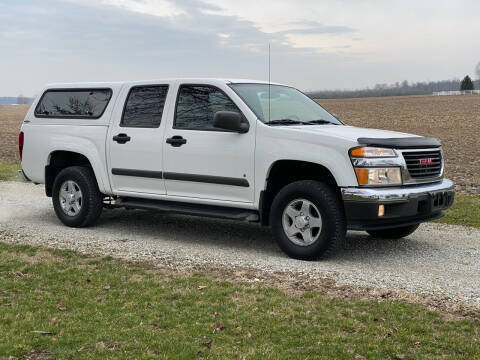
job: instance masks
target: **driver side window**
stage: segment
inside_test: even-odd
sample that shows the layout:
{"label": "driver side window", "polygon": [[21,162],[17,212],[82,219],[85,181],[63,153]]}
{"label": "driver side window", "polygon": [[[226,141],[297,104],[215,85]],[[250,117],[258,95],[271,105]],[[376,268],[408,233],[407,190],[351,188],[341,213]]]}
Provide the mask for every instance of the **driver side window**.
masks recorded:
{"label": "driver side window", "polygon": [[182,85],[179,90],[175,115],[174,128],[179,129],[206,130],[218,130],[213,127],[213,122],[214,114],[219,111],[231,111],[240,113],[239,109],[225,93],[216,87],[205,85]]}

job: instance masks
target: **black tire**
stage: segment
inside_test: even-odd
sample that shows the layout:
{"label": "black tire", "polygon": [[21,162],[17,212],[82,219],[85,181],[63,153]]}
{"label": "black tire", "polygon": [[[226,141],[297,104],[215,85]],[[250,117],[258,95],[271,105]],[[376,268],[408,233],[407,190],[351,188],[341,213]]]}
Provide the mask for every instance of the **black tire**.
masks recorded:
{"label": "black tire", "polygon": [[407,236],[411,234],[416,231],[420,224],[415,224],[401,227],[391,228],[379,230],[372,230],[366,232],[375,238],[388,239],[399,239]]}
{"label": "black tire", "polygon": [[[301,260],[315,260],[331,256],[343,244],[346,234],[346,221],[342,203],[332,187],[319,181],[307,180],[292,183],[284,187],[276,196],[273,201],[270,213],[270,223],[275,234],[279,247],[290,257]],[[300,246],[294,243],[285,232],[283,225],[284,210],[297,199],[304,199],[313,204],[318,210],[321,217],[322,225],[317,234],[318,238],[312,244]]]}
{"label": "black tire", "polygon": [[[96,180],[95,176],[91,168],[82,166],[72,166],[64,169],[56,176],[53,186],[52,199],[55,212],[58,218],[66,225],[70,227],[87,227],[93,225],[99,217],[103,208],[103,196],[100,192]],[[78,186],[82,194],[82,200],[80,209],[76,215],[68,215],[63,209],[59,196],[62,184],[69,180],[74,181]]]}

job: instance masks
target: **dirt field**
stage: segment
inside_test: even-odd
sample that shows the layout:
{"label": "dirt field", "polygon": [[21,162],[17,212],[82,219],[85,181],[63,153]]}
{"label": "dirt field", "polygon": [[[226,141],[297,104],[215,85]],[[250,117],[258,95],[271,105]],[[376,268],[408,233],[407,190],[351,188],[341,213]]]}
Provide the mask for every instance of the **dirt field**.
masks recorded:
{"label": "dirt field", "polygon": [[[446,175],[455,180],[461,192],[480,194],[480,147],[477,143],[480,132],[480,96],[476,95],[466,96],[419,96],[351,99],[317,100],[329,110],[339,115],[341,120],[350,125],[393,130],[440,138],[443,145],[446,159]],[[29,106],[0,106],[0,132],[2,139],[0,146],[0,162],[13,162],[18,160],[17,140],[19,127]]]}
{"label": "dirt field", "polygon": [[18,135],[21,124],[30,105],[18,105],[16,106],[0,106],[0,132],[1,136],[0,151],[0,162],[5,162],[9,163],[18,161]]}

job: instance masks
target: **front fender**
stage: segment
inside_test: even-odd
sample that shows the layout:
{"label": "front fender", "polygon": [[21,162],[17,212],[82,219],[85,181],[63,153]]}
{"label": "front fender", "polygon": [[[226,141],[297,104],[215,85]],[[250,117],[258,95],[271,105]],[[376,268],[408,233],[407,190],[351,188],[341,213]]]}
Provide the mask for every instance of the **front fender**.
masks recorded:
{"label": "front fender", "polygon": [[266,180],[272,167],[277,161],[286,160],[306,162],[323,166],[331,173],[339,187],[353,186],[357,186],[357,180],[347,151],[357,143],[331,136],[319,134],[307,134],[299,132],[287,131],[277,128],[263,126],[258,129],[259,133],[256,148],[256,164],[255,168],[256,174],[256,199],[259,199],[260,192],[266,188]]}

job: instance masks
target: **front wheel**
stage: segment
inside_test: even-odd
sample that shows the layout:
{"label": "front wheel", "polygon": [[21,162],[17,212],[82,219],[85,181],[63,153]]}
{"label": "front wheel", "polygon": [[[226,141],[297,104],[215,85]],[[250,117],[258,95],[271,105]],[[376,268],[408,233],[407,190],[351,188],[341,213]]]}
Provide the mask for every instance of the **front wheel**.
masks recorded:
{"label": "front wheel", "polygon": [[100,192],[92,169],[88,167],[74,166],[63,169],[55,179],[53,186],[52,198],[54,209],[58,218],[66,225],[72,227],[86,227],[92,225],[99,217],[103,208],[103,196]]}
{"label": "front wheel", "polygon": [[332,255],[344,241],[346,233],[346,222],[341,201],[333,189],[328,185],[317,181],[305,180],[292,183],[284,187],[277,195],[272,204],[270,220],[280,248],[290,257],[303,260],[313,260]]}
{"label": "front wheel", "polygon": [[375,238],[392,239],[399,239],[407,236],[411,234],[416,231],[420,224],[415,224],[401,227],[391,228],[379,230],[372,230],[366,232]]}

